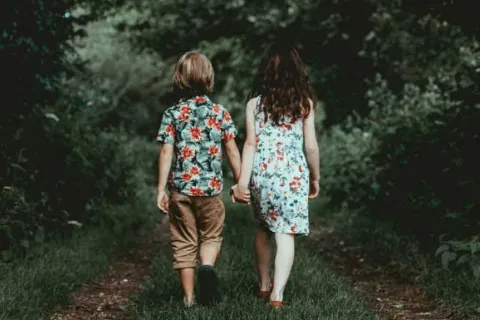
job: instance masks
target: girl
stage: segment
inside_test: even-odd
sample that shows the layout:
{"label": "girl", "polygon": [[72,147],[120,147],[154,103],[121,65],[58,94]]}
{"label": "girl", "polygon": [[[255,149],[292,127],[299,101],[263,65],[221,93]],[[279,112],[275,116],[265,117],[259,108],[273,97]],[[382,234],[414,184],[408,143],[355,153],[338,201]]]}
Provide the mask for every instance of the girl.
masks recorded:
{"label": "girl", "polygon": [[[316,98],[309,84],[307,75],[302,61],[295,49],[277,44],[269,48],[260,63],[246,107],[246,141],[243,150],[241,172],[238,184],[232,187],[233,199],[242,202],[252,202],[254,213],[258,224],[255,240],[256,263],[260,286],[258,296],[263,297],[270,297],[270,304],[274,307],[283,307],[283,293],[292,267],[294,256],[294,236],[309,234],[308,207],[308,198],[316,198],[319,192],[319,152],[314,122]],[[270,240],[274,236],[277,247],[274,272],[274,282],[270,278]],[[303,150],[305,146],[306,158]]]}

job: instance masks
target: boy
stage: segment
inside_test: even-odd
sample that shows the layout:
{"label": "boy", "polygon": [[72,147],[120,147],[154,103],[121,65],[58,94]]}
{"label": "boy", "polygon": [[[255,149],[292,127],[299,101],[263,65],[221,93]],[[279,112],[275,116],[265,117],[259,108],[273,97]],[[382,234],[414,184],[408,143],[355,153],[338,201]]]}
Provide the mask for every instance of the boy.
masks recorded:
{"label": "boy", "polygon": [[[181,97],[178,103],[165,111],[157,139],[162,144],[159,161],[159,175],[157,204],[160,210],[169,214],[169,223],[173,253],[173,268],[179,271],[184,294],[184,303],[189,308],[194,302],[194,279],[198,248],[201,264],[198,273],[200,304],[210,304],[219,300],[219,286],[218,279],[214,266],[221,247],[225,209],[220,195],[223,188],[222,165],[222,141],[236,182],[240,173],[240,155],[234,139],[237,133],[229,113],[223,106],[213,103],[206,95],[213,91],[214,81],[213,68],[209,60],[202,54],[195,52],[188,52],[181,57],[176,66],[172,89]],[[167,178],[169,180],[170,198],[166,192]],[[176,160],[171,169],[174,151]]]}

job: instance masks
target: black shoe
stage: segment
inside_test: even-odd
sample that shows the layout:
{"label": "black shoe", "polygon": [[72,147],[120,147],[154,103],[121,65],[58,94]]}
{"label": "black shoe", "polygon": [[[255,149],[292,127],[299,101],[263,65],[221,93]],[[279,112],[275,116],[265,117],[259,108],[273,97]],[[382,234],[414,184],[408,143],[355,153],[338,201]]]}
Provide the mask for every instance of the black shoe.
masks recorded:
{"label": "black shoe", "polygon": [[198,274],[199,294],[199,303],[205,305],[211,305],[220,302],[220,292],[219,279],[215,270],[213,266],[204,265],[199,268]]}

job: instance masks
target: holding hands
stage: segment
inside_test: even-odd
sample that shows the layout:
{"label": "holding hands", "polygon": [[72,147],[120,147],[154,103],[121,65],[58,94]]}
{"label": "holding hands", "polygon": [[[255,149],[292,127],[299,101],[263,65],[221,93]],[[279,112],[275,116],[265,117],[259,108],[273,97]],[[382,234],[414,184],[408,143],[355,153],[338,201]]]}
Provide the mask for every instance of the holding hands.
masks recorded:
{"label": "holding hands", "polygon": [[250,191],[247,186],[236,184],[231,188],[230,192],[232,203],[238,202],[242,203],[246,203],[249,204],[250,202]]}

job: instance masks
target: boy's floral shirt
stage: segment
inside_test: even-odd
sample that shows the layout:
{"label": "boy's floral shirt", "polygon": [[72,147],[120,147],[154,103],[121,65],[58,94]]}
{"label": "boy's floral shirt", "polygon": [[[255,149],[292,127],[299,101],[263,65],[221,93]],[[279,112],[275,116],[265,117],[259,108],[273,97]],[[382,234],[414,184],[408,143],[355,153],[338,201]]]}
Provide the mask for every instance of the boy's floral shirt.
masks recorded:
{"label": "boy's floral shirt", "polygon": [[235,138],[237,132],[229,112],[222,106],[214,103],[205,95],[186,100],[180,100],[178,104],[165,110],[157,138],[158,142],[175,145],[175,160],[171,170],[169,181],[170,189],[191,196],[211,196],[219,194],[223,188],[222,157],[222,141],[226,142]]}

